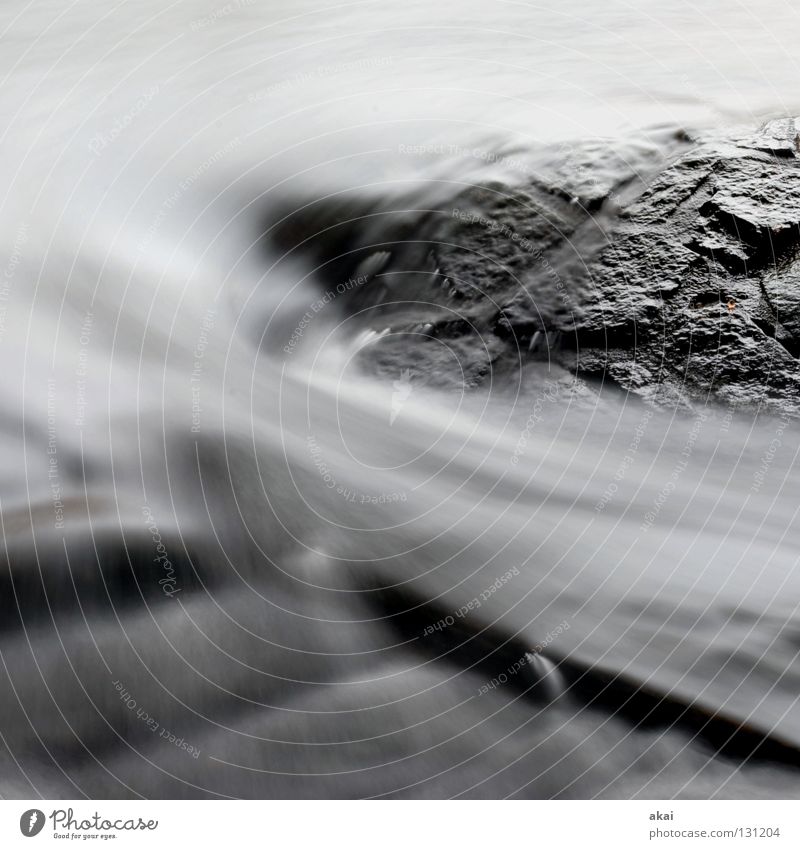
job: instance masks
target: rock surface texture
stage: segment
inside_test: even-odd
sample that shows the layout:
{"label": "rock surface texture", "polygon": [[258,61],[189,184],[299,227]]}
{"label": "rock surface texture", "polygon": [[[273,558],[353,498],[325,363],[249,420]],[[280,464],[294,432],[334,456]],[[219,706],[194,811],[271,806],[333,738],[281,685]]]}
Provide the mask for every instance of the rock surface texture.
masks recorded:
{"label": "rock surface texture", "polygon": [[307,205],[270,230],[276,242],[313,260],[323,287],[363,277],[338,303],[358,326],[376,331],[361,357],[369,370],[391,376],[404,367],[445,388],[469,389],[520,373],[533,361],[615,385],[660,404],[688,408],[711,400],[792,415],[800,412],[798,361],[800,351],[800,155],[797,129],[793,119],[778,119],[756,131],[693,139],[679,131],[619,146],[588,142],[552,154],[548,161],[513,184],[492,179],[437,199],[414,197],[391,202],[348,197]]}

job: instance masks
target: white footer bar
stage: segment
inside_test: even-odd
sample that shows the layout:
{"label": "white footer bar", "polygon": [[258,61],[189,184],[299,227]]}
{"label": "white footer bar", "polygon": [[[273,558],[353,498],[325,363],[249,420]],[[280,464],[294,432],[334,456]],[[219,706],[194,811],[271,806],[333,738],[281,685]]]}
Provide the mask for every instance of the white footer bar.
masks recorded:
{"label": "white footer bar", "polygon": [[779,801],[651,801],[395,802],[155,801],[115,802],[22,800],[0,802],[0,847],[81,844],[146,847],[285,847],[294,846],[318,849],[418,849],[424,847],[484,845],[496,849],[541,846],[611,847],[618,849],[649,846],[800,847],[800,803]]}

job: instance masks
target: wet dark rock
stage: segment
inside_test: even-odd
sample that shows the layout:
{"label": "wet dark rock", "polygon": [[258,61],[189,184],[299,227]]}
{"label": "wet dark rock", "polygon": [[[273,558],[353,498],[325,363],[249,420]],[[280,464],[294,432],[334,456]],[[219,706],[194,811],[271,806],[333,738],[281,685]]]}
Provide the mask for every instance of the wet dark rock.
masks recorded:
{"label": "wet dark rock", "polygon": [[[339,307],[359,313],[367,327],[390,330],[366,354],[364,367],[390,373],[409,364],[426,373],[440,372],[443,385],[474,387],[497,376],[512,377],[531,362],[546,362],[580,376],[609,381],[658,403],[687,407],[711,399],[792,414],[800,413],[800,165],[797,129],[792,119],[778,119],[757,130],[696,138],[675,132],[622,145],[588,142],[549,152],[538,172],[511,186],[491,180],[444,199],[414,198],[340,201],[337,208],[304,209],[324,238],[308,239],[308,226],[290,216],[285,219],[283,244],[302,244],[327,284],[347,276],[377,250],[381,259],[367,262],[375,277]],[[430,323],[428,337],[414,342],[407,328]]]}
{"label": "wet dark rock", "polygon": [[[595,282],[599,304],[585,306],[576,326],[579,337],[597,333],[598,325],[616,329],[627,320],[630,338],[635,328],[635,361],[620,362],[619,352],[607,351],[607,368],[621,385],[660,401],[680,394],[689,401],[713,397],[736,404],[760,405],[795,413],[800,410],[796,331],[800,300],[792,295],[796,250],[800,240],[800,165],[795,158],[796,133],[793,122],[777,121],[733,147],[725,139],[702,142],[670,164],[634,202],[625,207],[609,236],[611,244],[587,265],[589,276]],[[590,362],[598,358],[595,350],[577,354],[577,369],[588,352]],[[766,152],[764,138],[774,149]]]}

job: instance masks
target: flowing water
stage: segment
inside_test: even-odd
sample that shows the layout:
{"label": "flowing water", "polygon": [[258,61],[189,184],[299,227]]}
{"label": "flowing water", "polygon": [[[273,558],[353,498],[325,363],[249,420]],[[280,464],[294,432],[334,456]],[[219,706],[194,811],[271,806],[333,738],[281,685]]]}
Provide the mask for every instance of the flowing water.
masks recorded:
{"label": "flowing water", "polygon": [[[691,415],[649,408],[630,398],[555,374],[493,379],[474,392],[443,392],[398,370],[385,381],[362,368],[383,325],[349,324],[342,297],[325,298],[319,271],[302,251],[282,252],[270,235],[284,211],[311,200],[360,197],[396,216],[400,197],[423,209],[492,174],[513,180],[562,158],[577,139],[617,138],[642,169],[660,150],[668,128],[729,126],[800,111],[795,54],[800,16],[791,4],[566,2],[324,3],[298,2],[6,2],[0,8],[0,315],[3,539],[8,563],[1,586],[0,793],[7,797],[200,796],[800,796],[795,765],[800,741],[800,574],[797,568],[798,426],[749,411],[703,408]],[[380,273],[380,251],[363,277]]]}

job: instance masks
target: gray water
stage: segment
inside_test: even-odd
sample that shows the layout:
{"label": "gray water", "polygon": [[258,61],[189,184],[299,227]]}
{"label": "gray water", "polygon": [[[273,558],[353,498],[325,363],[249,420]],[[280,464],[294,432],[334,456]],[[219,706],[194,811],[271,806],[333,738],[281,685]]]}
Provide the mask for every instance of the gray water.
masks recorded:
{"label": "gray water", "polygon": [[[718,754],[699,728],[709,719],[727,735],[739,726],[769,739],[789,762],[800,744],[797,534],[797,425],[747,411],[707,408],[680,414],[573,382],[571,375],[534,373],[521,385],[444,394],[404,379],[374,380],[360,369],[376,335],[350,333],[335,299],[301,329],[301,316],[321,298],[314,267],[264,246],[263,229],[285,205],[356,189],[392,209],[393,198],[414,190],[420,206],[492,173],[516,180],[563,157],[573,142],[602,136],[631,146],[629,157],[652,157],[656,127],[727,127],[800,111],[793,54],[800,32],[797,10],[787,3],[592,3],[292,3],[4,3],[0,12],[0,315],[3,539],[10,565],[3,586],[0,792],[4,797],[207,796],[797,796],[800,788],[791,766],[736,753]],[[581,670],[646,691],[704,719],[690,724],[674,717],[636,730],[617,690],[611,706],[590,708],[573,679]]]}

